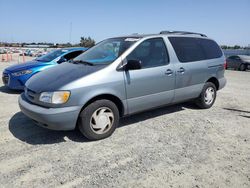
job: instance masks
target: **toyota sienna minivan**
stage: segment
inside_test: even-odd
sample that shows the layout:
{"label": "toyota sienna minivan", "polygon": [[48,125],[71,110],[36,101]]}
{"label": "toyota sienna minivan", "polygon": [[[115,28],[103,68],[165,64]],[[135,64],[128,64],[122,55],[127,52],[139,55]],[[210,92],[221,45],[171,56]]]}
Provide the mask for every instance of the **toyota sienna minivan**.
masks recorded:
{"label": "toyota sienna minivan", "polygon": [[210,108],[214,104],[217,91],[225,86],[226,80],[224,76],[225,64],[225,58],[220,48],[215,41],[202,34],[189,32],[175,31],[163,31],[158,34],[144,35],[135,35],[111,38],[103,41],[99,43],[71,61],[51,68],[33,76],[25,85],[25,91],[19,98],[19,105],[23,113],[32,119],[40,126],[56,130],[71,130],[78,127],[82,134],[90,140],[96,140],[105,138],[111,135],[118,125],[120,117],[129,115],[161,106],[192,100],[202,109]]}

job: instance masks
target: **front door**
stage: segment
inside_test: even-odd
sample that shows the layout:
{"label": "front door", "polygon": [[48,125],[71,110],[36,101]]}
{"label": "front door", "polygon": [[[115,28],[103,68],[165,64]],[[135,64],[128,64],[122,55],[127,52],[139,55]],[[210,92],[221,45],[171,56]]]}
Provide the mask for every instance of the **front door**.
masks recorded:
{"label": "front door", "polygon": [[144,41],[140,44],[127,56],[126,60],[140,60],[142,64],[142,68],[138,70],[132,70],[124,71],[127,99],[128,108],[130,114],[152,108],[171,103],[174,97],[175,78],[174,67],[170,62],[169,64],[169,58],[166,46],[163,38],[154,38],[152,39],[148,39]]}

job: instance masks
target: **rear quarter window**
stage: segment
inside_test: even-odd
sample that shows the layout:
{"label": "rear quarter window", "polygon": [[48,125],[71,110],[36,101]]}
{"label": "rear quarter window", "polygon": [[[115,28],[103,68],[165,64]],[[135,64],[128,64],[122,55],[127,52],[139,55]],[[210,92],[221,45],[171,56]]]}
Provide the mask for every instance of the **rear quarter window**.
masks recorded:
{"label": "rear quarter window", "polygon": [[180,62],[188,62],[204,60],[218,58],[222,56],[222,52],[220,48],[213,40],[207,39],[198,38],[186,37],[169,37],[169,40],[173,47],[178,58]]}
{"label": "rear quarter window", "polygon": [[206,55],[206,59],[211,59],[218,58],[222,56],[222,52],[220,48],[217,43],[212,40],[206,39],[199,39],[202,47],[204,50]]}

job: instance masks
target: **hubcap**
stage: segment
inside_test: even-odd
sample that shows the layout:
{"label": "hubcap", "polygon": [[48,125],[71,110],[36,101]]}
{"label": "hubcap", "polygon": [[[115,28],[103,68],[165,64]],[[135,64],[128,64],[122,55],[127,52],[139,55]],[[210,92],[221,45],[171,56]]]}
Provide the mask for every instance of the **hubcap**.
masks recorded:
{"label": "hubcap", "polygon": [[109,131],[113,124],[114,120],[114,115],[111,109],[110,109],[106,107],[102,107],[98,109],[92,114],[90,121],[90,125],[92,130],[97,134],[103,134]]}
{"label": "hubcap", "polygon": [[206,90],[205,95],[204,99],[205,97],[205,102],[208,106],[209,105],[213,102],[215,95],[215,91],[213,87],[208,87]]}

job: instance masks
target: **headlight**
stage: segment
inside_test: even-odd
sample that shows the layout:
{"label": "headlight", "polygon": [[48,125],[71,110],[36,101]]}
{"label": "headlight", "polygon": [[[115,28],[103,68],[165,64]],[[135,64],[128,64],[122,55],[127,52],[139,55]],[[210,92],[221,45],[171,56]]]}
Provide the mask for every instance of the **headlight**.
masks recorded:
{"label": "headlight", "polygon": [[40,94],[39,100],[42,102],[56,104],[62,104],[67,102],[70,96],[70,92],[68,91],[56,91],[54,92],[44,92]]}
{"label": "headlight", "polygon": [[23,75],[32,73],[32,70],[22,70],[24,71],[21,71],[17,72],[11,74],[14,76],[22,76]]}

